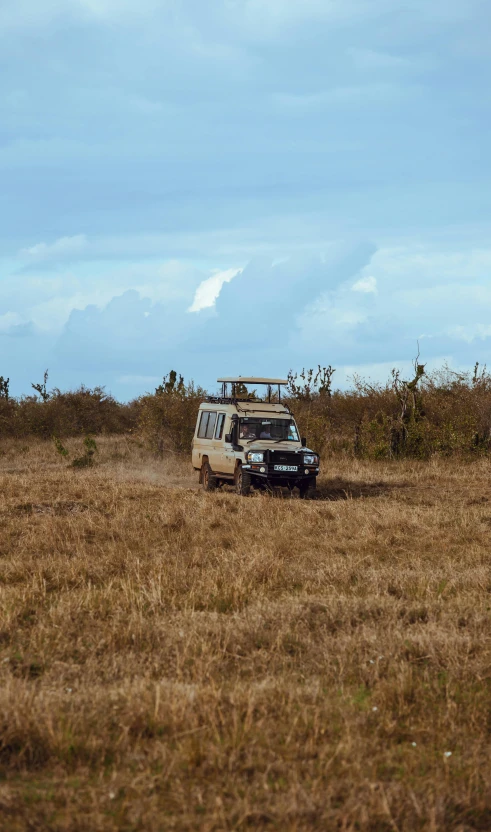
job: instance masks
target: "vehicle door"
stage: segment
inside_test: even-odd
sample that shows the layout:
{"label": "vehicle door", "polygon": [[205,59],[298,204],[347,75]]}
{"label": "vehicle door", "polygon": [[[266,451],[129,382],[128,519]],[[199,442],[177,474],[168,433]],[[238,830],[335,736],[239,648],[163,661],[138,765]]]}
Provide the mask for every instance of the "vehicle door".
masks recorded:
{"label": "vehicle door", "polygon": [[[213,435],[210,441],[210,448],[209,452],[210,464],[214,472],[223,472],[222,466],[223,458],[223,443],[224,429],[225,413],[220,411],[215,414],[215,419],[213,425]],[[211,421],[207,432],[211,432]]]}
{"label": "vehicle door", "polygon": [[197,469],[201,467],[202,447],[201,433],[203,422],[203,410],[200,409],[198,413],[196,428],[192,443],[192,463],[194,468]]}
{"label": "vehicle door", "polygon": [[204,410],[201,413],[197,433],[193,445],[193,450],[196,455],[197,451],[197,458],[194,463],[196,467],[201,467],[203,455],[208,457],[213,470],[212,456],[213,452],[213,442],[217,415],[216,411]]}
{"label": "vehicle door", "polygon": [[233,443],[224,441],[226,436],[233,433],[234,425],[229,414],[225,414],[221,444],[221,471],[226,474],[233,475],[235,471],[236,459],[236,455],[233,449]]}

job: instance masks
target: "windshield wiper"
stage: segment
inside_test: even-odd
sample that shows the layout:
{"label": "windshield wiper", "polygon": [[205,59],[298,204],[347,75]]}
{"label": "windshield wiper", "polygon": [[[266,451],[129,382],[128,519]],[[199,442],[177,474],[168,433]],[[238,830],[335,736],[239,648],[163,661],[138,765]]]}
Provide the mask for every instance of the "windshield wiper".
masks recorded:
{"label": "windshield wiper", "polygon": [[[251,442],[258,441],[268,441],[274,444],[281,442],[288,441],[293,441],[291,442],[299,441],[292,438],[282,438],[275,440],[271,438],[267,438],[265,437],[261,439],[260,437],[255,437],[251,439],[246,441],[246,444],[250,444]],[[240,440],[243,441],[245,440]]]}

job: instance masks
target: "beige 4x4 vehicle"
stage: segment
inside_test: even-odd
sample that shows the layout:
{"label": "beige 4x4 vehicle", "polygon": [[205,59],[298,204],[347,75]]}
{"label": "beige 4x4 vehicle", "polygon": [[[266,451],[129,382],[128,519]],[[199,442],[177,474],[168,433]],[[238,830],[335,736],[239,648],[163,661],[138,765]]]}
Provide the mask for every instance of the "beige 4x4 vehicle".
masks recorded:
{"label": "beige 4x4 vehicle", "polygon": [[[277,486],[299,489],[301,497],[306,497],[314,491],[319,470],[319,455],[306,447],[306,439],[300,439],[296,423],[288,406],[281,401],[281,386],[288,383],[283,379],[253,378],[237,378],[217,379],[222,385],[222,395],[209,398],[200,405],[192,448],[192,466],[200,472],[199,479],[205,491],[212,491],[225,483],[235,484],[237,494],[248,495],[251,488],[268,489]],[[255,388],[260,385],[267,386],[265,399],[258,398],[255,393],[248,393],[246,384]]]}

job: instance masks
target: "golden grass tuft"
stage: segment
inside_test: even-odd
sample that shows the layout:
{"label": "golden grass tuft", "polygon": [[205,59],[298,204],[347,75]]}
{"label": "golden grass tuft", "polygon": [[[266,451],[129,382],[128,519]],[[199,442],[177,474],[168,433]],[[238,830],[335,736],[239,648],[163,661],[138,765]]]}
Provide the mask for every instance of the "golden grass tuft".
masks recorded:
{"label": "golden grass tuft", "polygon": [[[71,470],[49,444],[11,442],[0,445],[0,830],[42,830],[270,830],[487,830],[491,828],[491,487],[488,461],[373,462],[332,459],[326,465],[315,502],[258,495],[244,500],[229,491],[203,494],[188,463],[173,455],[158,463],[134,439],[101,439],[95,468]],[[74,454],[81,442],[67,442]]]}

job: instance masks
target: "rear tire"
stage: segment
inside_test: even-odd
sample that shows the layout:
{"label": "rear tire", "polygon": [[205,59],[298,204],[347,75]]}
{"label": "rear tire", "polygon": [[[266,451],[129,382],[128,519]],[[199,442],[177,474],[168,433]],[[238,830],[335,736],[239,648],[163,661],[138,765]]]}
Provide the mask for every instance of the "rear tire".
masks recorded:
{"label": "rear tire", "polygon": [[316,478],[307,482],[300,484],[299,489],[301,499],[310,499],[315,496],[316,490]]}
{"label": "rear tire", "polygon": [[251,477],[249,473],[242,470],[242,466],[238,466],[235,477],[235,485],[236,493],[241,496],[247,496],[250,494],[251,484]]}
{"label": "rear tire", "polygon": [[202,467],[201,478],[203,490],[209,492],[215,491],[217,487],[217,481],[216,477],[213,473],[208,461],[204,461]]}

